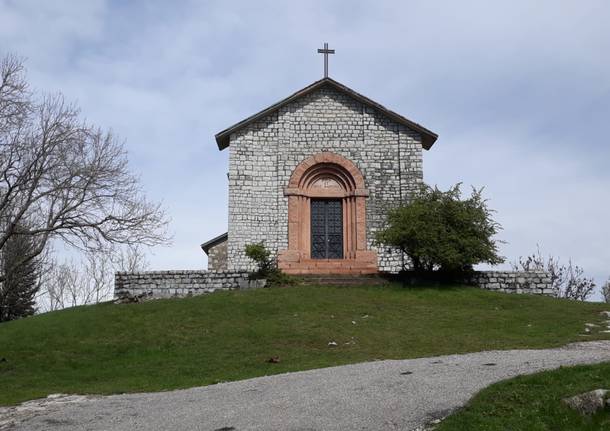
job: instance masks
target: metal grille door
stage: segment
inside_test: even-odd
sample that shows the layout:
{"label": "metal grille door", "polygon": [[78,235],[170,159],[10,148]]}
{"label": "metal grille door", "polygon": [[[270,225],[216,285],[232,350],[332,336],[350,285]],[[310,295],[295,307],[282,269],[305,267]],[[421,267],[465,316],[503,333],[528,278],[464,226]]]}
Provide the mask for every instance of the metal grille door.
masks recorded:
{"label": "metal grille door", "polygon": [[341,200],[311,200],[311,256],[315,259],[339,259],[343,258],[343,223],[342,204]]}

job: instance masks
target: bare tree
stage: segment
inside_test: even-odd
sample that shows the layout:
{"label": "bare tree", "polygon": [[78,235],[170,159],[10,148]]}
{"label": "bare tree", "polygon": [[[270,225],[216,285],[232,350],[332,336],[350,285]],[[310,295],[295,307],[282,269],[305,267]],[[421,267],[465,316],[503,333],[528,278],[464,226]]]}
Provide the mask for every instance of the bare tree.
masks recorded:
{"label": "bare tree", "polygon": [[39,292],[37,298],[38,310],[41,312],[53,311],[65,308],[66,294],[70,280],[69,279],[73,274],[68,266],[64,264],[53,263],[45,274],[44,280],[42,284],[42,288]]}
{"label": "bare tree", "polygon": [[115,271],[132,272],[142,271],[148,268],[149,264],[142,246],[139,243],[134,245],[130,245],[116,249],[109,255]]}
{"label": "bare tree", "polygon": [[[22,60],[8,55],[0,65],[0,253],[11,238],[17,235],[36,238],[35,246],[12,265],[24,265],[41,254],[50,241],[58,240],[90,253],[100,252],[113,245],[125,244],[130,245],[141,244],[149,246],[168,242],[166,231],[167,219],[159,204],[148,201],[144,196],[138,178],[129,172],[126,154],[121,143],[110,133],[82,121],[78,107],[67,103],[61,95],[36,97],[28,89]],[[1,272],[0,283],[7,275]]]}
{"label": "bare tree", "polygon": [[23,61],[14,55],[9,55],[0,61],[0,135],[4,135],[17,127],[24,122],[25,117],[30,113],[31,107],[30,99],[31,95],[24,77],[24,70]]}
{"label": "bare tree", "polygon": [[60,263],[54,263],[42,283],[43,287],[42,292],[38,300],[43,311],[52,311],[74,306],[98,303],[112,299],[114,283],[114,275],[116,271],[141,271],[147,269],[148,264],[141,246],[129,246],[113,250],[108,250],[101,252],[87,252],[82,254],[80,260],[70,260]]}
{"label": "bare tree", "polygon": [[604,284],[602,287],[602,295],[606,303],[610,303],[610,277]]}
{"label": "bare tree", "polygon": [[79,305],[91,303],[90,298],[91,294],[88,290],[88,286],[82,285],[81,274],[79,270],[79,266],[72,261],[69,262],[57,263],[52,266],[52,269],[44,283],[48,297],[48,303],[47,310],[51,311]]}
{"label": "bare tree", "polygon": [[574,265],[570,259],[567,265],[561,263],[559,259],[551,256],[545,259],[542,255],[539,246],[536,252],[526,258],[520,257],[518,261],[512,264],[513,269],[517,271],[544,271],[548,272],[551,278],[551,285],[554,290],[557,297],[575,300],[585,301],[595,290],[596,286],[592,278],[585,277],[583,269],[577,265]]}

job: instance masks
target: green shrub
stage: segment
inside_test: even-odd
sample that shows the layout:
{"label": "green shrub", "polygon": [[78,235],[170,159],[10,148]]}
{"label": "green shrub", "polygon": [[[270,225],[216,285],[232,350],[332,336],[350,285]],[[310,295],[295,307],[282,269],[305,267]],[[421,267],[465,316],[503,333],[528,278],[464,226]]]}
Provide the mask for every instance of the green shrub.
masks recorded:
{"label": "green shrub", "polygon": [[271,257],[271,253],[265,246],[263,242],[246,245],[245,250],[246,255],[256,263],[257,267],[257,271],[250,275],[249,279],[267,279],[267,286],[282,286],[295,284],[296,279],[282,272],[277,266],[275,260]]}
{"label": "green shrub", "polygon": [[288,286],[292,286],[296,284],[299,280],[298,278],[287,274],[282,271],[278,268],[275,268],[269,272],[266,277],[267,281],[267,286],[269,287]]}
{"label": "green shrub", "polygon": [[246,244],[245,250],[246,256],[253,260],[256,264],[258,268],[256,274],[263,278],[275,267],[274,262],[271,257],[271,253],[265,246],[263,242],[258,243],[250,244]]}
{"label": "green shrub", "polygon": [[482,195],[482,190],[473,189],[471,197],[461,200],[460,183],[445,192],[425,185],[408,205],[391,210],[388,215],[388,225],[384,230],[377,232],[376,243],[400,249],[409,257],[416,272],[430,272],[436,270],[451,273],[468,271],[477,263],[497,264],[503,262],[503,258],[498,255],[497,244],[492,238],[502,227],[492,219],[492,213]]}

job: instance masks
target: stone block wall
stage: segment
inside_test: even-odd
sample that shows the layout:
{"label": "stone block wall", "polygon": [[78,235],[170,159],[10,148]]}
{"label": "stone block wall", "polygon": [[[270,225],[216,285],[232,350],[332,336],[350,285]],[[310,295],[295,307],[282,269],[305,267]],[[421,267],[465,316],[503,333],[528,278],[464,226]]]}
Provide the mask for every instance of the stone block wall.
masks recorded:
{"label": "stone block wall", "polygon": [[416,132],[396,123],[380,113],[332,87],[323,87],[296,100],[264,118],[251,124],[231,136],[229,150],[229,217],[228,270],[252,270],[254,264],[244,255],[245,244],[263,241],[274,254],[288,247],[288,200],[284,195],[284,189],[297,165],[311,156],[323,152],[334,152],[352,161],[362,172],[369,195],[366,201],[366,233],[368,248],[379,253],[379,271],[396,272],[400,270],[403,257],[398,253],[389,252],[386,248],[377,249],[373,243],[375,233],[383,227],[388,210],[406,202],[421,183],[423,177],[421,136]]}
{"label": "stone block wall", "polygon": [[128,273],[130,272],[116,272],[115,277],[115,286],[114,295],[118,298],[126,296],[144,296],[150,298],[165,298],[204,294],[220,290],[238,289],[240,280],[247,279],[248,273],[229,271],[216,271],[170,270],[168,271],[151,271]]}
{"label": "stone block wall", "polygon": [[466,280],[467,283],[475,285],[483,289],[511,293],[540,294],[552,296],[556,294],[551,285],[551,278],[549,272],[539,271],[524,272],[512,271],[477,271],[470,279]]}
{"label": "stone block wall", "polygon": [[[238,289],[240,281],[248,279],[248,274],[243,272],[229,271],[215,271],[172,270],[168,271],[150,271],[131,273],[118,271],[115,275],[115,298],[128,297],[164,298],[179,297],[209,293],[221,290]],[[525,272],[505,271],[479,271],[463,282],[488,290],[521,294],[540,294],[553,296],[556,292],[551,288],[551,279],[549,273],[540,271]]]}

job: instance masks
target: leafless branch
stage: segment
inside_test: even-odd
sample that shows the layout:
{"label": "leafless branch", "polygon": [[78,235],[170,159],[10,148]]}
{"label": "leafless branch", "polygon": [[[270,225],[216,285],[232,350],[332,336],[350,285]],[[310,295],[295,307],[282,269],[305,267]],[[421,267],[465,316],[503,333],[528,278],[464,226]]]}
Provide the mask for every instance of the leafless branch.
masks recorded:
{"label": "leafless branch", "polygon": [[551,278],[551,284],[557,297],[570,299],[584,301],[594,292],[596,286],[592,278],[585,277],[583,269],[569,260],[567,265],[562,264],[559,259],[552,256],[545,258],[538,247],[536,252],[526,258],[520,257],[518,262],[512,263],[513,269],[519,271],[545,271],[549,273]]}
{"label": "leafless branch", "polygon": [[610,303],[610,277],[604,284],[602,287],[602,294],[603,298],[606,303]]}
{"label": "leafless branch", "polygon": [[167,218],[159,204],[146,200],[138,178],[129,171],[127,157],[122,145],[112,134],[82,121],[78,107],[66,102],[61,94],[37,98],[29,92],[24,75],[23,62],[14,56],[4,58],[0,66],[0,250],[13,235],[29,235],[38,239],[36,248],[22,258],[18,264],[24,264],[42,252],[50,240],[59,239],[68,244],[88,252],[100,251],[112,245],[153,245],[165,243],[169,240],[166,232]]}
{"label": "leafless branch", "polygon": [[97,303],[109,300],[113,297],[114,277],[115,271],[141,271],[149,267],[141,246],[125,246],[99,252],[84,252],[79,259],[62,262],[52,262],[50,269],[43,278],[41,294],[38,301],[43,311],[52,311],[69,307]]}

